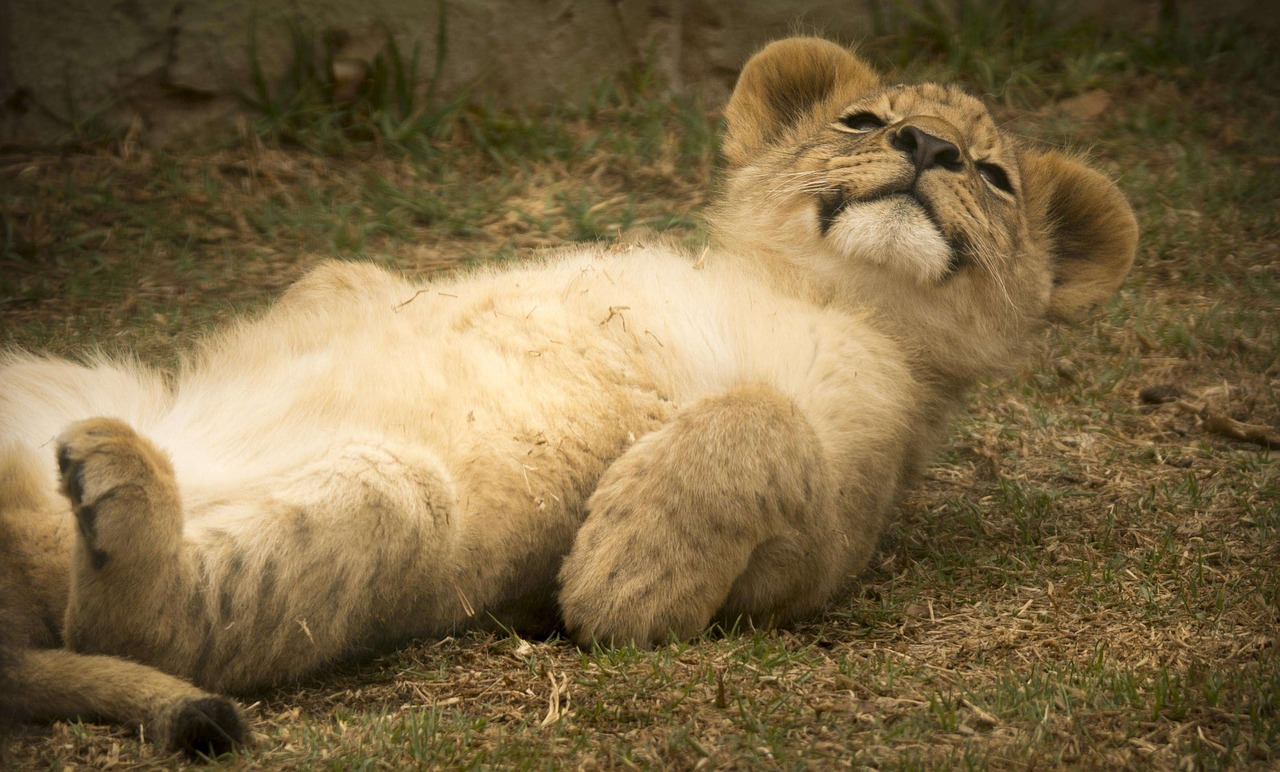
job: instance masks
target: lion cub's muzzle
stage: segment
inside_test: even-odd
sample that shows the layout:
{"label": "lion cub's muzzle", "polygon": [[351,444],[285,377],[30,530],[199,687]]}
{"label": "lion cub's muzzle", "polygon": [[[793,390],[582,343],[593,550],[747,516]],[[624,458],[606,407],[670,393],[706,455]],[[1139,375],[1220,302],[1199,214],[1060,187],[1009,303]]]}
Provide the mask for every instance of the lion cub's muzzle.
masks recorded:
{"label": "lion cub's muzzle", "polygon": [[971,245],[961,229],[947,227],[927,186],[920,184],[925,172],[933,170],[955,173],[964,173],[966,152],[958,130],[946,121],[932,116],[916,116],[903,121],[889,130],[884,139],[888,146],[902,154],[899,170],[884,181],[860,190],[845,184],[837,184],[832,188],[817,194],[817,216],[820,234],[827,237],[842,214],[852,206],[882,201],[898,196],[911,200],[945,242],[949,251],[946,267],[938,273],[938,278],[946,278],[955,274],[970,257]]}

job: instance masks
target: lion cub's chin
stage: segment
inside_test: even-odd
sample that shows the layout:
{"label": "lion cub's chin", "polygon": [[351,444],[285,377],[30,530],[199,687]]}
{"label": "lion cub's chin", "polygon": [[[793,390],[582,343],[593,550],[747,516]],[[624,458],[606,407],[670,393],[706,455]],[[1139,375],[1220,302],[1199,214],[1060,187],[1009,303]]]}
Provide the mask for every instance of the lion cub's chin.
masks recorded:
{"label": "lion cub's chin", "polygon": [[852,260],[860,260],[902,272],[924,283],[934,283],[944,278],[950,269],[952,259],[950,246],[919,203],[906,195],[895,195],[873,201],[848,205],[833,224],[828,235],[836,251]]}

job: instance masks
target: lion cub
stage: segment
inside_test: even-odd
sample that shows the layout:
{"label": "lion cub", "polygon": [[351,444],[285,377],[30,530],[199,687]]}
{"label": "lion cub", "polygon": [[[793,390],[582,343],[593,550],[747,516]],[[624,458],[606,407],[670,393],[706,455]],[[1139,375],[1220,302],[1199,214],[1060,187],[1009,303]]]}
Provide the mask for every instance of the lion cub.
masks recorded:
{"label": "lion cub", "polygon": [[664,245],[622,250],[580,246],[536,264],[414,284],[370,265],[330,262],[297,283],[271,310],[216,333],[171,377],[133,364],[9,354],[0,370],[0,544],[6,614],[24,637],[5,671],[11,710],[25,720],[78,714],[140,724],[173,748],[219,751],[243,740],[245,729],[234,702],[215,696],[301,676],[343,658],[415,638],[499,624],[565,628],[576,641],[642,645],[695,635],[715,620],[776,624],[815,611],[866,565],[900,489],[918,471],[968,387],[1007,368],[1045,320],[1073,318],[1112,295],[1133,262],[1138,228],[1115,186],[1076,161],[1002,134],[980,102],[953,86],[886,86],[864,62],[832,42],[801,37],[774,43],[749,60],[727,107],[727,182],[711,217],[715,245],[702,261]]}

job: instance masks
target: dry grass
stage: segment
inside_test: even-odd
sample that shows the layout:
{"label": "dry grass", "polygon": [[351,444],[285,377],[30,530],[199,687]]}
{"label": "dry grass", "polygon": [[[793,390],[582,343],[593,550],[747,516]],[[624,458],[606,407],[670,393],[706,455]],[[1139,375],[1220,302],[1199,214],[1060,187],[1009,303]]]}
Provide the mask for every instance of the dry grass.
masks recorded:
{"label": "dry grass", "polygon": [[[578,650],[565,642],[478,635],[430,642],[248,699],[257,742],[251,749],[217,762],[232,767],[825,767],[838,762],[893,767],[1272,768],[1280,762],[1280,496],[1274,450],[1229,436],[1227,418],[1274,434],[1280,426],[1280,237],[1275,51],[1259,40],[1224,52],[1190,38],[1186,49],[1069,49],[1056,59],[1014,59],[1008,69],[1022,78],[998,98],[1000,116],[1019,131],[1055,141],[1072,136],[1127,189],[1142,219],[1144,242],[1136,273],[1119,298],[1085,327],[1055,331],[1022,375],[982,391],[858,588],[817,619],[783,632],[732,631],[651,652]],[[319,256],[364,256],[420,273],[479,259],[518,259],[532,247],[648,226],[697,236],[692,216],[710,186],[715,143],[708,115],[689,105],[625,89],[576,112],[551,117],[469,112],[422,157],[355,145],[340,157],[266,144],[249,133],[229,147],[183,152],[142,149],[127,138],[81,151],[9,150],[0,161],[4,225],[0,280],[3,342],[73,352],[91,345],[136,349],[160,361],[210,323],[266,301]],[[63,723],[23,730],[2,750],[7,764],[38,767],[170,767],[180,763],[122,729]],[[938,59],[914,67],[984,85],[983,76]]]}

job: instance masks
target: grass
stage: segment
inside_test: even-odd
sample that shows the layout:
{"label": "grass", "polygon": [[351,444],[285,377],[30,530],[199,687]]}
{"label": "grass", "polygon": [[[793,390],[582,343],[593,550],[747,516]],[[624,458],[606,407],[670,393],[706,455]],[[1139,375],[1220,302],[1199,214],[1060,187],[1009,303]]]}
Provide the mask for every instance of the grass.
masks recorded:
{"label": "grass", "polygon": [[[1006,8],[960,3],[969,26],[960,28],[942,5],[889,17],[865,49],[903,74],[958,80],[988,97],[1000,121],[1019,133],[1082,148],[1130,194],[1144,229],[1139,265],[1119,297],[1084,326],[1054,330],[1022,374],[981,390],[860,584],[819,617],[786,631],[721,631],[652,652],[579,650],[564,642],[485,634],[428,642],[247,699],[257,743],[217,763],[231,767],[821,767],[849,763],[887,768],[1273,768],[1280,760],[1280,490],[1274,451],[1218,434],[1206,414],[1280,427],[1280,220],[1276,48],[1258,36],[1195,29],[1174,16],[1147,37],[1127,37]],[[401,136],[366,119],[400,97],[370,94],[359,111],[303,100],[220,146],[169,151],[140,147],[124,136],[60,150],[11,148],[0,161],[0,342],[72,353],[94,345],[163,361],[208,326],[264,304],[319,257],[368,257],[417,274],[481,260],[522,260],[532,248],[650,228],[701,238],[696,212],[714,183],[717,118],[696,101],[672,98],[643,74],[588,91],[579,103],[533,113],[447,105],[428,130]],[[170,767],[180,763],[122,729],[60,722],[23,730],[2,750],[8,764],[35,767]],[[1148,404],[1138,395],[1154,386],[1177,390],[1184,404]],[[396,114],[426,116],[432,105],[410,100]]]}
{"label": "grass", "polygon": [[249,27],[248,48],[252,87],[241,95],[242,101],[259,115],[254,131],[278,143],[295,145],[329,155],[343,155],[353,144],[369,143],[417,154],[431,154],[431,141],[447,130],[457,109],[465,99],[465,92],[442,104],[437,101],[437,86],[447,58],[448,17],[444,0],[439,0],[432,72],[424,83],[420,82],[420,48],[416,41],[407,56],[388,27],[384,46],[368,62],[339,58],[340,34],[331,30],[322,34],[301,23],[289,27],[292,57],[282,76],[273,82],[266,74],[258,53],[256,24]]}

